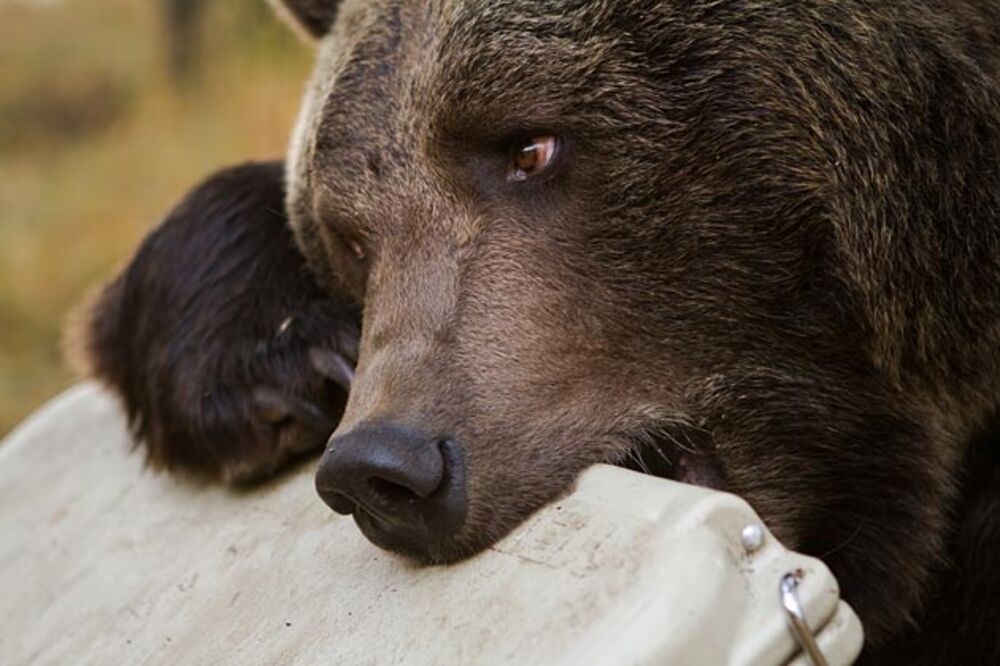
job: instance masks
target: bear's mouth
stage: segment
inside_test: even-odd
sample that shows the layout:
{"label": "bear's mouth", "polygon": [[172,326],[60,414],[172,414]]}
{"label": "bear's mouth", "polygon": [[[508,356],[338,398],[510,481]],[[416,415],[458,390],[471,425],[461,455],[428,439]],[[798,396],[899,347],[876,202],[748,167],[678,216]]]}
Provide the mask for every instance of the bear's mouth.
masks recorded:
{"label": "bear's mouth", "polygon": [[689,428],[674,426],[631,439],[635,443],[624,459],[618,460],[616,464],[631,470],[657,477],[719,490],[724,489],[725,483],[723,471],[705,436]]}

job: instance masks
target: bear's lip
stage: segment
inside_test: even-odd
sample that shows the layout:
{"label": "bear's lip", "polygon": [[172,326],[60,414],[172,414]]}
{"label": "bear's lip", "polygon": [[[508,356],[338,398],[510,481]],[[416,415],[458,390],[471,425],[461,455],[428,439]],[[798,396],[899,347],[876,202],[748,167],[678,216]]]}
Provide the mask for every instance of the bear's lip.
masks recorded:
{"label": "bear's lip", "polygon": [[424,546],[427,540],[427,535],[405,530],[390,527],[391,522],[376,513],[356,505],[353,514],[355,523],[367,539],[378,547],[418,560],[427,559]]}
{"label": "bear's lip", "polygon": [[666,479],[720,490],[724,489],[724,477],[721,466],[717,458],[703,446],[697,445],[692,438],[683,433],[665,431],[658,435],[649,435],[632,438],[635,443],[624,459],[617,461],[619,466],[653,476]]}

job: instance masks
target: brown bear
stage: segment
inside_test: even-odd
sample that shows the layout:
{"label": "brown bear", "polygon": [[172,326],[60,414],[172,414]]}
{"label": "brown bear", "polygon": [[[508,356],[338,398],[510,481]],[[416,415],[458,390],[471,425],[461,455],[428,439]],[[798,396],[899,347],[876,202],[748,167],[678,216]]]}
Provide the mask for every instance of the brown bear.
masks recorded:
{"label": "brown bear", "polygon": [[866,627],[868,663],[1000,663],[1000,0],[541,1],[537,0],[285,0],[286,11],[318,42],[318,59],[282,178],[281,165],[249,165],[220,174],[197,188],[150,238],[93,309],[85,339],[92,371],[119,391],[153,465],[236,480],[267,474],[294,453],[320,447],[336,424],[317,473],[317,489],[329,506],[353,517],[372,542],[425,562],[449,562],[482,550],[567,489],[588,464],[611,462],[745,496],[785,544],[826,560]]}

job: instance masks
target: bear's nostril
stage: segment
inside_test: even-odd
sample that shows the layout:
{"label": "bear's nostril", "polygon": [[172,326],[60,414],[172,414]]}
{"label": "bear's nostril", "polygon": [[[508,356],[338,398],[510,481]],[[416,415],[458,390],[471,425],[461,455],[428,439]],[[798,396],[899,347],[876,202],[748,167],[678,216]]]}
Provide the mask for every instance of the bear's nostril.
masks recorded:
{"label": "bear's nostril", "polygon": [[373,477],[368,480],[369,488],[377,495],[393,503],[411,503],[419,501],[421,498],[417,493],[404,486],[381,478]]}
{"label": "bear's nostril", "polygon": [[341,515],[351,515],[354,511],[356,507],[355,503],[344,495],[336,492],[330,492],[320,489],[320,494],[327,505],[337,513]]}

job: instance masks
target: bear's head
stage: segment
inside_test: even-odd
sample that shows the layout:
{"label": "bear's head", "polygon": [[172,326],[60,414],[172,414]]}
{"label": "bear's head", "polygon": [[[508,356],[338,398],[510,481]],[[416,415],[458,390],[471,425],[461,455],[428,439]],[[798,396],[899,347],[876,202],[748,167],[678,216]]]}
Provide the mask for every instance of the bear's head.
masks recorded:
{"label": "bear's head", "polygon": [[[454,561],[491,545],[540,506],[568,491],[579,471],[596,462],[620,463],[680,480],[723,488],[746,497],[787,545],[826,557],[873,635],[897,626],[916,605],[939,545],[955,456],[942,443],[958,436],[907,372],[911,321],[933,304],[935,254],[925,253],[928,266],[911,269],[885,230],[865,227],[913,204],[899,138],[918,130],[906,106],[922,94],[919,81],[882,81],[856,64],[884,65],[883,45],[849,34],[853,13],[826,2],[822,21],[812,3],[484,0],[285,0],[288,11],[317,42],[318,59],[293,140],[288,164],[289,211],[300,246],[319,281],[364,306],[360,357],[346,412],[321,463],[316,482],[328,504],[353,516],[372,542],[429,562]],[[936,343],[929,328],[919,342],[927,353]],[[901,611],[877,617],[887,603]]]}

